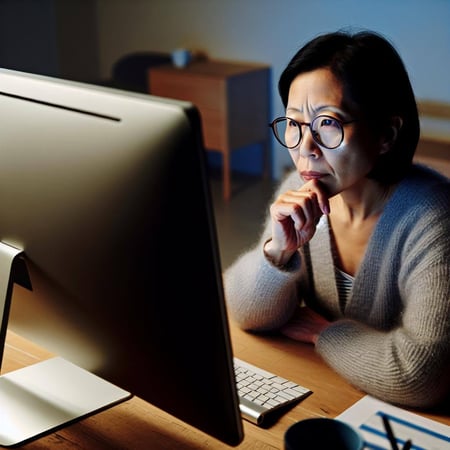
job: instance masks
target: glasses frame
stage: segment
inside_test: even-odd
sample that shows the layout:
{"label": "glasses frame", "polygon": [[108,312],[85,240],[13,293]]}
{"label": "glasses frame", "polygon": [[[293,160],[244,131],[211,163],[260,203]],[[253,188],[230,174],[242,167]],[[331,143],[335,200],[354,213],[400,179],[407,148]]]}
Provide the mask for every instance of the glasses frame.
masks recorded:
{"label": "glasses frame", "polygon": [[[347,121],[343,121],[332,116],[328,115],[318,115],[310,122],[301,122],[291,118],[287,116],[281,116],[276,118],[270,123],[268,125],[272,130],[273,133],[278,142],[284,147],[289,149],[293,149],[299,146],[303,137],[302,126],[306,126],[310,129],[311,135],[315,143],[321,147],[332,150],[340,146],[344,138],[344,125],[346,125],[357,121],[356,119]],[[319,118],[331,119],[337,122],[341,129],[341,138],[338,144],[334,146],[330,147],[323,144],[318,137],[318,132],[312,129],[312,124]],[[286,145],[278,135],[276,131],[276,124],[284,120],[288,120],[294,122],[298,125],[299,129],[299,140],[295,145],[291,146]]]}

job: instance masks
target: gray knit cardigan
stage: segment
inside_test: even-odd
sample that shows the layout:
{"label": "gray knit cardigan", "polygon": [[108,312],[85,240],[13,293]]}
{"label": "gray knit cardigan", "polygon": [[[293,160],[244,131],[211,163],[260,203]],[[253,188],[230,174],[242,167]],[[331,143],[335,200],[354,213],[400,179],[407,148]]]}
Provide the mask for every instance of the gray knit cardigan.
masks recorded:
{"label": "gray knit cardigan", "polygon": [[[328,218],[323,216],[311,241],[296,253],[287,266],[282,269],[274,267],[263,255],[263,244],[270,236],[270,219],[268,218],[259,241],[255,247],[240,255],[224,274],[224,281],[227,306],[231,316],[243,329],[250,331],[274,331],[287,322],[301,301],[333,320],[333,324],[320,334],[315,348],[328,365],[358,388],[385,401],[410,407],[429,407],[443,401],[450,389],[450,181],[423,167],[415,166],[411,172],[398,186],[386,205],[369,241],[362,263],[355,277],[353,288],[345,305],[340,304],[336,283],[335,270]],[[300,187],[301,181],[294,171],[281,185],[275,194]]]}

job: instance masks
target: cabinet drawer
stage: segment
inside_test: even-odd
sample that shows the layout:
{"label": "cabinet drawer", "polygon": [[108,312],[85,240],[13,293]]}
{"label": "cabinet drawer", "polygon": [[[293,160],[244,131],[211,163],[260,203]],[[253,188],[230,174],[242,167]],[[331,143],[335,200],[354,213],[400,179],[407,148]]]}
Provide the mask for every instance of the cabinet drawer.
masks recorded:
{"label": "cabinet drawer", "polygon": [[220,79],[201,76],[191,76],[187,75],[183,76],[177,74],[158,72],[151,72],[149,80],[152,94],[160,96],[189,101],[193,103],[200,109],[218,110],[218,111],[226,112],[226,91],[225,82]]}

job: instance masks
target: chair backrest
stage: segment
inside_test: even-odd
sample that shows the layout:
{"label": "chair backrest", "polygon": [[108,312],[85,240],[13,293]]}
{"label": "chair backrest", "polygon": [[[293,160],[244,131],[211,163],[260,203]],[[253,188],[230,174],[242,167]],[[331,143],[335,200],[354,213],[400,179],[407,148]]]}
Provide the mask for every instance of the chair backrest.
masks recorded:
{"label": "chair backrest", "polygon": [[139,52],[128,54],[123,56],[113,65],[112,74],[112,82],[114,87],[132,91],[147,93],[149,92],[147,70],[151,67],[171,63],[171,58],[170,54],[161,52],[152,52]]}

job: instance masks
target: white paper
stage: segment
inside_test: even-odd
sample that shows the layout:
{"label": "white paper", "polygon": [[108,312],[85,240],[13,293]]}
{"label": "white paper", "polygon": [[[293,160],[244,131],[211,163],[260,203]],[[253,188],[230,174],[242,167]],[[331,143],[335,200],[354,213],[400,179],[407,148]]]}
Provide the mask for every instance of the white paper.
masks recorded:
{"label": "white paper", "polygon": [[397,444],[400,450],[408,439],[412,440],[412,450],[450,450],[450,426],[434,421],[381,401],[366,395],[336,418],[353,426],[359,430],[365,441],[365,449],[372,450],[391,450],[391,446],[386,434],[382,419],[383,414],[387,416],[394,434],[397,440]]}

